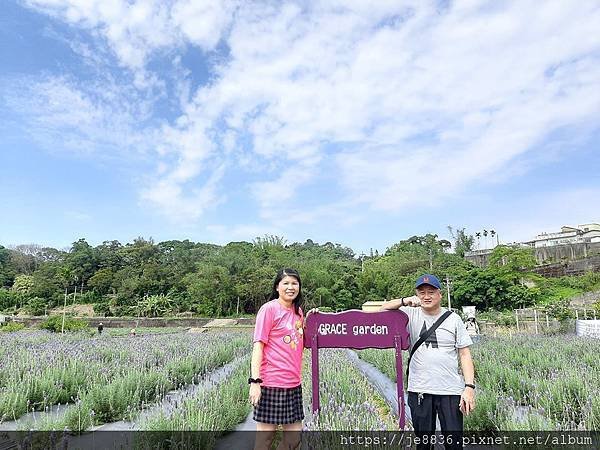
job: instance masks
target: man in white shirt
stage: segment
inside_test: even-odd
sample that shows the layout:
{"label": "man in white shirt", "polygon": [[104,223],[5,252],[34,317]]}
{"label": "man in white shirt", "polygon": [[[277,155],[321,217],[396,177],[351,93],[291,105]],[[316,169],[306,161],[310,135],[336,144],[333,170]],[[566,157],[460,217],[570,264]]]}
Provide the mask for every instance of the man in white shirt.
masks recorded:
{"label": "man in white shirt", "polygon": [[[439,417],[442,433],[463,432],[463,414],[467,415],[473,410],[475,402],[474,368],[469,346],[473,344],[460,317],[452,311],[414,352],[409,365],[408,390],[408,400],[413,426],[417,435],[434,434],[436,427],[436,417]],[[411,339],[411,350],[420,337],[426,333],[447,310],[441,307],[442,292],[439,279],[432,274],[425,274],[418,278],[415,285],[416,296],[390,300],[382,305],[382,310],[400,309],[409,316],[408,326]],[[461,444],[454,434],[453,443],[445,448],[461,448]],[[427,444],[417,445],[419,449],[430,448],[429,440]],[[459,360],[463,376],[459,374],[458,365]]]}

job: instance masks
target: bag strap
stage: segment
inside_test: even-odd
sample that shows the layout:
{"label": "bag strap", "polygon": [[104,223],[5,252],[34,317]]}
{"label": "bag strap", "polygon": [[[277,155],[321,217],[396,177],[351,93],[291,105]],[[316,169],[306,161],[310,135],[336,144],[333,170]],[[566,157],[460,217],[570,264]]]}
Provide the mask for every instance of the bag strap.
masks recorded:
{"label": "bag strap", "polygon": [[447,310],[425,333],[421,335],[410,351],[407,364],[406,373],[406,377],[408,381],[410,367],[410,363],[413,355],[420,345],[437,329],[452,312],[451,310]]}

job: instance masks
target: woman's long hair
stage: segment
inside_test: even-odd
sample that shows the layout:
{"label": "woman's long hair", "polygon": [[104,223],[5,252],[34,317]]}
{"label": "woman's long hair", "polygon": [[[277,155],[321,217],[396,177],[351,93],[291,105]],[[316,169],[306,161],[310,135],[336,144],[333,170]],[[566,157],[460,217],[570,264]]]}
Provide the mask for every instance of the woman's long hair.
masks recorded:
{"label": "woman's long hair", "polygon": [[299,285],[299,291],[297,296],[293,301],[294,310],[296,314],[300,315],[299,309],[302,303],[302,283],[298,272],[295,269],[287,268],[278,271],[273,283],[273,288],[269,300],[273,300],[279,298],[278,287],[279,283],[285,276],[289,276],[293,277],[298,281]]}

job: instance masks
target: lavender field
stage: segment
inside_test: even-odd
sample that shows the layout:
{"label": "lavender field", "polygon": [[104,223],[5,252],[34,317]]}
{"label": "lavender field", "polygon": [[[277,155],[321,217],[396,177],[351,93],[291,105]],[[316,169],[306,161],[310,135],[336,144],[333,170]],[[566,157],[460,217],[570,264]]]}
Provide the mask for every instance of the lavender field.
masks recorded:
{"label": "lavender field", "polygon": [[[571,335],[547,336],[522,335],[509,337],[488,338],[471,348],[475,364],[477,385],[477,406],[474,412],[464,419],[466,430],[489,431],[500,430],[517,431],[556,430],[600,430],[600,341]],[[373,364],[389,377],[395,379],[393,351],[369,349],[360,352],[360,357]]]}
{"label": "lavender field", "polygon": [[[23,419],[16,422],[19,429],[63,430],[80,431],[97,429],[101,425],[121,422],[131,429],[152,430],[233,430],[248,418],[250,411],[247,382],[252,335],[247,331],[233,332],[150,334],[139,336],[92,336],[82,333],[60,335],[39,331],[22,331],[0,334],[0,426],[34,411],[50,411],[61,405],[65,413],[30,422]],[[467,430],[592,430],[600,428],[600,342],[571,336],[551,337],[517,336],[509,338],[485,339],[473,348],[478,388],[476,411],[465,420]],[[321,409],[317,415],[311,412],[311,391],[310,352],[306,350],[303,378],[306,430],[396,430],[398,421],[393,407],[356,366],[346,350],[325,349],[320,351]],[[360,358],[372,364],[391,379],[395,380],[393,350],[364,350],[359,352]]]}
{"label": "lavender field", "polygon": [[212,371],[239,356],[248,353],[251,345],[248,333],[152,334],[137,336],[113,337],[107,334],[92,337],[85,333],[78,333],[61,335],[40,331],[0,334],[0,421],[15,420],[32,411],[46,410],[56,405],[70,404],[61,420],[37,424],[36,429],[56,429],[85,430],[99,424],[130,419],[146,406],[162,398],[167,391],[198,382]]}

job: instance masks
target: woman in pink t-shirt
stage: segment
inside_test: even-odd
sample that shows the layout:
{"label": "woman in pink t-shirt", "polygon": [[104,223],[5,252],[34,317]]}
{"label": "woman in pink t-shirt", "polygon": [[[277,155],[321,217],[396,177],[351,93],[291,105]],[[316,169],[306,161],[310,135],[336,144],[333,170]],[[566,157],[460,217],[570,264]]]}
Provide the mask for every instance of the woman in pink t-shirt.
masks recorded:
{"label": "woman in pink t-shirt", "polygon": [[302,301],[301,282],[298,272],[293,269],[283,269],[278,272],[275,278],[270,300],[261,307],[257,313],[252,356],[249,398],[254,407],[254,419],[257,423],[257,431],[266,432],[257,434],[256,448],[270,448],[274,433],[278,425],[282,425],[284,431],[293,433],[284,433],[283,442],[284,448],[295,448],[299,443],[304,415],[302,401],[301,376],[303,345],[303,332],[304,318],[300,305]]}

